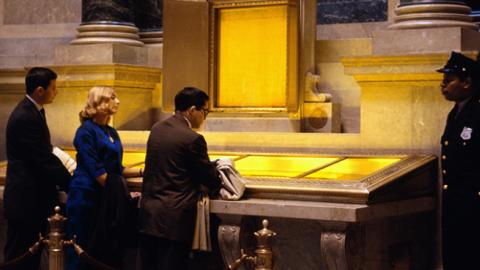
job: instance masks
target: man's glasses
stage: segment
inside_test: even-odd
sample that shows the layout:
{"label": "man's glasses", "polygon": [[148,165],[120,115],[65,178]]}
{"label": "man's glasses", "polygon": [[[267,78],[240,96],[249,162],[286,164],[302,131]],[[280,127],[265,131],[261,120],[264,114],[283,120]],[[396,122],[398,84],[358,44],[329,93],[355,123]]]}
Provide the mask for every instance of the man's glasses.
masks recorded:
{"label": "man's glasses", "polygon": [[204,118],[208,117],[207,116],[210,112],[208,108],[195,108],[198,110],[202,110],[204,114]]}

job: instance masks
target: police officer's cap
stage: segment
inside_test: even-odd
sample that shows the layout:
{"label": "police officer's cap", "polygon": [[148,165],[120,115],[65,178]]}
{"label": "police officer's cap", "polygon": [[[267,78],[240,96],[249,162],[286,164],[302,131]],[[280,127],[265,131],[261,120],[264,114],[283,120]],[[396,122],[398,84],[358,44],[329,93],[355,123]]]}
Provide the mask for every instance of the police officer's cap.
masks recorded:
{"label": "police officer's cap", "polygon": [[480,70],[480,64],[476,61],[460,53],[452,51],[450,57],[447,62],[443,68],[437,70],[437,72],[444,73],[451,73],[461,75],[472,76],[477,74]]}

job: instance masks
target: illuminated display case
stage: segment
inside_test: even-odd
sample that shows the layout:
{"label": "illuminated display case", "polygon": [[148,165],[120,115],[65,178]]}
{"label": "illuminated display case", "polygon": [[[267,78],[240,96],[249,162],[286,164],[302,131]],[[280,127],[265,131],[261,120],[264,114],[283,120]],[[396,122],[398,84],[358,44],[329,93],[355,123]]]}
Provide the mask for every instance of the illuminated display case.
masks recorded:
{"label": "illuminated display case", "polygon": [[[350,156],[310,154],[231,153],[222,153],[212,152],[209,157],[213,160],[220,158],[229,158],[234,160],[236,168],[247,181],[247,191],[244,198],[292,199],[297,200],[359,203],[371,203],[433,195],[437,168],[435,157],[426,155],[359,156]],[[126,166],[141,167],[145,158],[145,151],[125,151],[123,163]],[[141,178],[129,180],[131,187],[136,190],[141,189]],[[74,151],[68,153],[74,156]]]}
{"label": "illuminated display case", "polygon": [[[425,155],[369,156],[344,156],[304,154],[235,153],[218,153],[212,152],[209,157],[213,160],[220,158],[228,158],[234,160],[236,168],[247,181],[247,190],[243,198],[291,199],[296,200],[359,203],[371,203],[433,195],[437,168],[436,157]],[[123,164],[128,167],[143,167],[145,158],[145,151],[125,151]],[[141,178],[128,179],[132,189],[139,191],[141,187]],[[0,165],[0,182],[4,181],[6,163]],[[74,158],[75,152],[70,150],[66,152]]]}

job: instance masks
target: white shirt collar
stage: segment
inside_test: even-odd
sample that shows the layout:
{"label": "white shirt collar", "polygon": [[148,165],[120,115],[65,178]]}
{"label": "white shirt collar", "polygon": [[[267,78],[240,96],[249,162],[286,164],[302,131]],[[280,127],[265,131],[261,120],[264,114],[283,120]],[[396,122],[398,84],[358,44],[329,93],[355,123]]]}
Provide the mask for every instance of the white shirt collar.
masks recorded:
{"label": "white shirt collar", "polygon": [[189,127],[192,128],[191,124],[187,117],[186,117],[182,115],[182,116],[186,121]]}
{"label": "white shirt collar", "polygon": [[27,94],[26,97],[34,104],[38,111],[39,111],[44,107],[40,105],[36,102],[36,101]]}

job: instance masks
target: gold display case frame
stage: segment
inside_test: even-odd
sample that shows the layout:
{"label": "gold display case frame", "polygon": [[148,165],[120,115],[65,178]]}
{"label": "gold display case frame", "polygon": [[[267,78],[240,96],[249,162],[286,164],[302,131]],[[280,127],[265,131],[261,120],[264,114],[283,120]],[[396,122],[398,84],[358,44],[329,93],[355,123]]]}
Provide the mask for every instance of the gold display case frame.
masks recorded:
{"label": "gold display case frame", "polygon": [[346,158],[356,157],[371,158],[385,158],[400,157],[399,161],[378,170],[373,173],[352,181],[326,179],[286,178],[247,178],[247,191],[245,195],[246,198],[290,199],[306,201],[322,201],[356,203],[366,203],[366,204],[410,198],[418,197],[428,195],[433,195],[437,172],[437,161],[436,157],[428,155],[379,156],[354,156],[350,155],[347,157],[339,157],[340,161]]}
{"label": "gold display case frame", "polygon": [[[280,199],[307,201],[319,201],[367,204],[426,196],[433,196],[437,175],[437,157],[429,155],[333,155],[290,153],[253,153],[231,152],[212,152],[209,156],[213,159],[227,156],[236,162],[243,160],[249,157],[263,156],[278,157],[310,157],[315,158],[336,157],[335,161],[323,164],[309,171],[304,172],[292,177],[262,177],[242,176],[246,181],[246,190],[243,198]],[[381,159],[395,158],[399,160],[364,176],[353,180],[315,179],[305,177],[350,158]],[[132,179],[128,182],[134,190],[141,190],[141,179]],[[131,165],[141,166],[141,163]]]}
{"label": "gold display case frame", "polygon": [[[219,0],[210,2],[209,12],[209,94],[212,101],[210,105],[212,111],[221,112],[266,112],[270,113],[275,112],[296,112],[299,106],[298,63],[298,24],[298,12],[297,3],[292,0],[270,0],[266,1],[262,0],[257,1]],[[286,55],[285,88],[283,92],[279,93],[285,95],[285,104],[282,106],[223,106],[219,105],[218,81],[219,77],[219,35],[220,12],[229,9],[267,7],[274,7],[276,6],[286,6],[287,11],[286,32]]]}
{"label": "gold display case frame", "polygon": [[[304,201],[313,201],[334,202],[368,204],[434,195],[437,178],[437,157],[429,155],[331,155],[292,153],[253,153],[231,152],[212,152],[209,156],[213,159],[225,157],[233,160],[239,165],[241,161],[252,157],[283,158],[295,160],[297,158],[310,158],[314,159],[329,158],[336,160],[317,164],[314,168],[302,171],[301,169],[298,174],[287,177],[257,176],[246,175],[242,176],[246,181],[246,190],[243,198],[270,199],[280,199]],[[309,176],[349,159],[377,159],[399,159],[387,165],[379,167],[368,173],[362,172],[363,176],[348,180],[309,178]],[[133,151],[125,150],[123,164],[128,167],[144,166],[144,151]],[[129,178],[128,183],[132,191],[141,191],[142,178]],[[6,162],[0,162],[0,185],[5,184]],[[286,168],[272,160],[271,167],[277,167],[281,170]],[[74,157],[75,151],[67,148],[67,153]],[[260,163],[256,163],[257,168],[264,169]]]}

